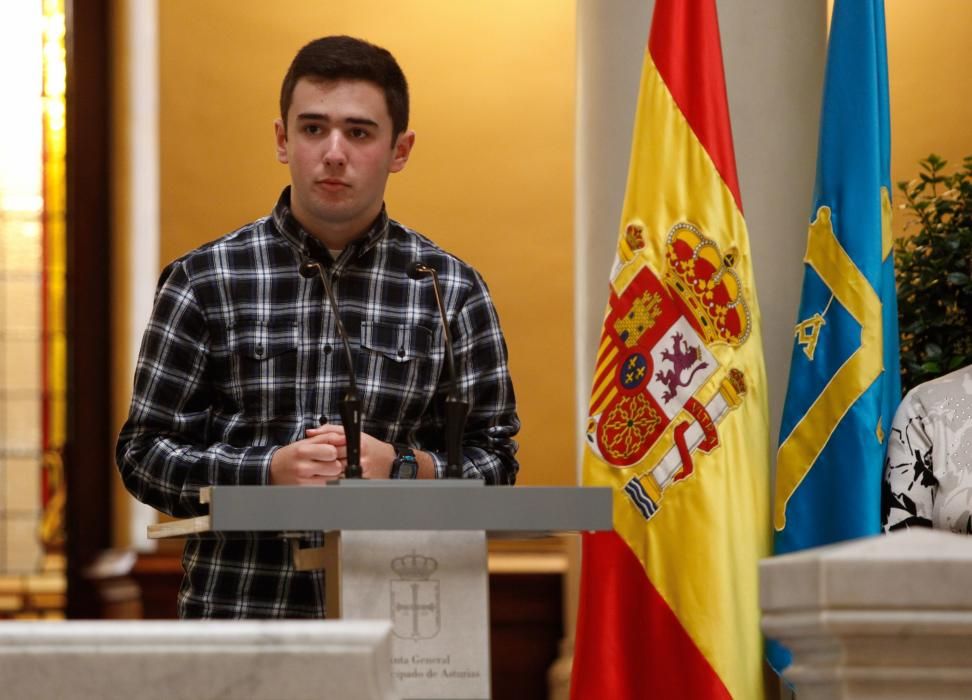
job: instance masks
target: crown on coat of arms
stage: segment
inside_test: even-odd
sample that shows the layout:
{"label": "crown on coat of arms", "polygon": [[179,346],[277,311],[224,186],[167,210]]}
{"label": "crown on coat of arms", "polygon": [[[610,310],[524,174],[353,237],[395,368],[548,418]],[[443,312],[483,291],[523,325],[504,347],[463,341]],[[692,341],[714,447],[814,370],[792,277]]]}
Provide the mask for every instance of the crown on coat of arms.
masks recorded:
{"label": "crown on coat of arms", "polygon": [[414,553],[394,558],[391,563],[391,568],[400,578],[410,580],[423,580],[427,579],[437,570],[438,564],[436,559]]}
{"label": "crown on coat of arms", "polygon": [[735,347],[746,341],[751,329],[751,316],[745,299],[742,295],[742,284],[734,268],[737,252],[732,248],[723,255],[715,242],[703,236],[696,227],[686,223],[679,223],[672,228],[668,236],[666,247],[667,267],[664,278],[670,290],[680,298],[688,312],[694,317],[706,343],[723,342]]}

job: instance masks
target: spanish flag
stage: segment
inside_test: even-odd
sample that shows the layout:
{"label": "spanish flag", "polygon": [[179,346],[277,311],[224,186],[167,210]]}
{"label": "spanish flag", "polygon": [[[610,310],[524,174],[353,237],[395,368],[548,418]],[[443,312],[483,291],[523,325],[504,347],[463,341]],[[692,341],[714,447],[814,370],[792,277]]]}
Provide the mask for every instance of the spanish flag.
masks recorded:
{"label": "spanish flag", "polygon": [[657,0],[643,68],[623,212],[604,325],[596,360],[586,436],[583,483],[614,488],[614,531],[584,536],[580,601],[572,683],[572,698],[756,699],[764,695],[757,587],[757,561],[769,553],[769,450],[767,396],[758,305],[734,159],[715,0]]}

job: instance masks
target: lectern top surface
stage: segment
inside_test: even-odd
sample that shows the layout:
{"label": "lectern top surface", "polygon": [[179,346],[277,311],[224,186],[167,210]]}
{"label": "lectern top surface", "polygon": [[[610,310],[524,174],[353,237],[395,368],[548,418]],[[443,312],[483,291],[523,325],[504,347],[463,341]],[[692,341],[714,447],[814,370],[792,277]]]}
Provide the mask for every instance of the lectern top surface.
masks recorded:
{"label": "lectern top surface", "polygon": [[212,530],[221,531],[248,530],[482,530],[493,532],[545,533],[590,530],[608,530],[612,528],[612,492],[609,488],[477,486],[464,482],[343,482],[339,487],[308,488],[304,487],[213,487],[210,493]]}

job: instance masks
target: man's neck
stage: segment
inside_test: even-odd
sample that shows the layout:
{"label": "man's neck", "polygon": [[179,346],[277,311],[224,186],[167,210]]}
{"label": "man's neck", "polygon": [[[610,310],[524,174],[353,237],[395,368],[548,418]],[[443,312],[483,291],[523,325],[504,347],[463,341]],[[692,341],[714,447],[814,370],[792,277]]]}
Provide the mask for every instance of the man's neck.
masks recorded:
{"label": "man's neck", "polygon": [[363,235],[367,229],[360,230],[355,233],[341,231],[337,232],[331,231],[316,231],[302,225],[305,231],[316,240],[325,248],[329,250],[343,250],[350,243]]}
{"label": "man's neck", "polygon": [[298,211],[292,211],[294,217],[303,229],[329,250],[343,250],[347,245],[368,233],[381,213],[381,207],[379,210],[367,218],[351,222],[332,225],[320,222],[314,222],[315,225],[308,225]]}

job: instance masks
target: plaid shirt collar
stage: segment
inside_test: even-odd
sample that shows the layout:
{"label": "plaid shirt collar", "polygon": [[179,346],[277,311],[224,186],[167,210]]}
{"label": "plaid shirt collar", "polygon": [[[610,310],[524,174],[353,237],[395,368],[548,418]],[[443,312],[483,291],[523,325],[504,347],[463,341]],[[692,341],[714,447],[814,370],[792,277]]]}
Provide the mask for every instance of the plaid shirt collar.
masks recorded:
{"label": "plaid shirt collar", "polygon": [[[282,192],[272,212],[271,216],[274,226],[281,236],[301,254],[308,252],[316,259],[328,262],[332,259],[324,245],[315,237],[304,229],[294,216],[291,209],[291,187],[287,186]],[[388,232],[389,220],[384,203],[378,216],[366,230],[349,244],[353,257],[358,257],[376,246]]]}

